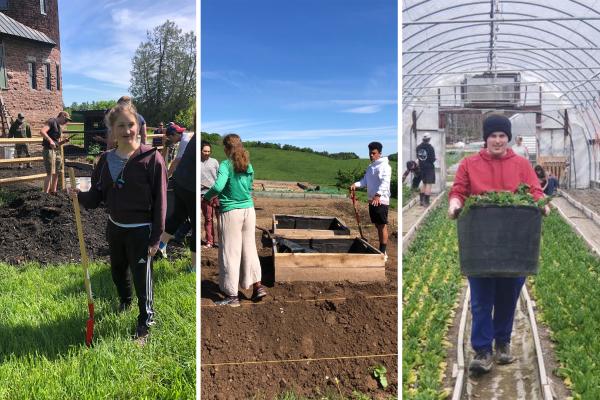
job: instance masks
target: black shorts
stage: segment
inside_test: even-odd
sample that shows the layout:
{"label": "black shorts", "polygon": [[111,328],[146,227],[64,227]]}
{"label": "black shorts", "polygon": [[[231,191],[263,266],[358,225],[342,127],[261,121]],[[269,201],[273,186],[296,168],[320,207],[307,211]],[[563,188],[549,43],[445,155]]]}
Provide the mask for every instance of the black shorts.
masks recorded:
{"label": "black shorts", "polygon": [[389,206],[381,204],[378,206],[374,206],[369,203],[369,215],[372,223],[379,225],[384,225],[388,224],[388,212]]}
{"label": "black shorts", "polygon": [[433,168],[427,168],[425,169],[421,169],[421,178],[423,183],[426,184],[434,184],[435,182],[435,169]]}

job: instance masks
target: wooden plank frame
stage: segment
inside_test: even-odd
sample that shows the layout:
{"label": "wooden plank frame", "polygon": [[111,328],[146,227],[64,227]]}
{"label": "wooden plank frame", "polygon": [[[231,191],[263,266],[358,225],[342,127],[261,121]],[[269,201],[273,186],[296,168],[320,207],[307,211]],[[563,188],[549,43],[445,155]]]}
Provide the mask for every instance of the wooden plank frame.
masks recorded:
{"label": "wooden plank frame", "polygon": [[[279,253],[275,242],[273,246],[273,252],[275,275],[275,282],[310,281],[341,281],[362,282],[385,281],[385,263],[384,254],[364,240],[358,237],[353,240],[359,240],[368,248],[372,250],[372,254],[346,253]],[[317,239],[327,241],[327,238]]]}
{"label": "wooden plank frame", "polygon": [[[330,238],[353,238],[355,237],[350,235],[350,230],[347,226],[344,221],[332,216],[317,216],[301,215],[273,214],[272,221],[272,227],[273,235],[289,239]],[[329,229],[300,229],[278,228],[279,221],[278,220],[279,217],[286,217],[302,219],[303,218],[330,220],[336,220],[344,228],[348,230],[348,235],[336,235],[335,230]]]}

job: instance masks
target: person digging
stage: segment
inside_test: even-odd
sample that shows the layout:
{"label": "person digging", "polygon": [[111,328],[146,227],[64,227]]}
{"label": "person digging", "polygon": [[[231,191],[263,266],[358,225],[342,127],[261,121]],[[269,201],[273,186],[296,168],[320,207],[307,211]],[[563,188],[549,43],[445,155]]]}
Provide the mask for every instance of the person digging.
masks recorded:
{"label": "person digging", "polygon": [[387,157],[382,157],[382,144],[378,142],[372,142],[368,144],[369,156],[371,162],[362,178],[350,186],[350,191],[354,192],[356,188],[366,187],[369,201],[369,212],[370,218],[377,228],[379,243],[379,249],[384,255],[385,260],[387,261],[387,253],[388,231],[387,227],[388,221],[388,214],[391,190],[390,189],[392,170]]}
{"label": "person digging", "polygon": [[61,111],[56,118],[49,119],[39,132],[43,139],[42,145],[43,147],[43,161],[47,176],[45,177],[44,186],[44,193],[56,194],[57,190],[59,174],[62,170],[64,166],[60,151],[60,146],[68,142],[70,138],[63,138],[62,131],[62,127],[68,122],[72,120],[66,111]]}

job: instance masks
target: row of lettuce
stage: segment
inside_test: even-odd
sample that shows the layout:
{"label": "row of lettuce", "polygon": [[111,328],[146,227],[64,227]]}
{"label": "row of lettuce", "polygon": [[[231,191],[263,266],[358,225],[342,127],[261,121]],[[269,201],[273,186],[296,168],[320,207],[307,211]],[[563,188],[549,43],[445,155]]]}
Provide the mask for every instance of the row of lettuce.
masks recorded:
{"label": "row of lettuce", "polygon": [[[537,319],[549,329],[560,367],[555,371],[571,389],[575,399],[600,399],[600,282],[600,259],[591,252],[584,243],[557,214],[553,214],[544,220],[542,239],[539,275],[528,280],[537,304]],[[446,204],[442,204],[425,220],[424,225],[403,258],[403,341],[402,360],[403,398],[418,400],[448,398],[451,388],[443,387],[446,359],[450,345],[446,337],[457,307],[461,290],[466,283],[460,276],[455,223],[445,217]]]}

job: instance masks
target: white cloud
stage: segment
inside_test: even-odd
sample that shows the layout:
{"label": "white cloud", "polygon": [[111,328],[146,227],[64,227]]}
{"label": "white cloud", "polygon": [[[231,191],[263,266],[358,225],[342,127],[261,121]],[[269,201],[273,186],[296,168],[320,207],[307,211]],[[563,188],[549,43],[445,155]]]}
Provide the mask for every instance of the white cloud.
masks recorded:
{"label": "white cloud", "polygon": [[367,105],[369,106],[365,106],[353,108],[341,111],[346,113],[367,114],[371,114],[376,113],[380,111],[382,107],[379,105]]}
{"label": "white cloud", "polygon": [[80,1],[61,7],[61,17],[62,25],[68,25],[62,38],[63,73],[65,74],[65,89],[70,74],[93,79],[102,85],[114,86],[117,97],[127,90],[130,84],[131,59],[140,43],[146,40],[147,32],[169,20],[174,21],[183,32],[196,31],[195,0],[173,0],[169,2],[159,2],[144,0],[135,2],[119,0],[111,0],[102,6],[96,1]]}
{"label": "white cloud", "polygon": [[207,132],[212,132],[225,133],[230,132],[237,131],[241,129],[260,126],[264,126],[272,123],[279,122],[278,120],[267,120],[263,121],[249,120],[239,119],[241,120],[223,120],[217,121],[201,122],[200,126],[202,131]]}
{"label": "white cloud", "polygon": [[[322,100],[304,101],[288,104],[282,107],[285,109],[294,110],[319,109],[335,109],[341,106],[360,106],[349,110],[341,110],[345,112],[352,112],[361,113],[360,108],[369,111],[366,107],[371,107],[370,113],[379,112],[382,108],[382,106],[389,105],[393,105],[397,104],[397,100],[383,99],[331,99],[329,100]],[[349,111],[351,110],[359,110],[357,111]],[[362,113],[368,113],[364,111]]]}
{"label": "white cloud", "polygon": [[344,138],[348,139],[362,137],[389,137],[393,138],[397,137],[397,126],[381,126],[379,127],[351,128],[308,129],[300,130],[282,130],[247,133],[250,136],[244,140],[278,141],[293,140],[310,140],[317,139],[322,140],[326,138]]}

